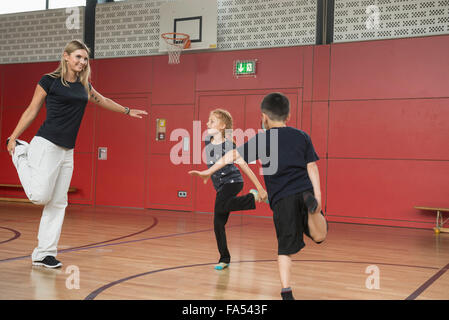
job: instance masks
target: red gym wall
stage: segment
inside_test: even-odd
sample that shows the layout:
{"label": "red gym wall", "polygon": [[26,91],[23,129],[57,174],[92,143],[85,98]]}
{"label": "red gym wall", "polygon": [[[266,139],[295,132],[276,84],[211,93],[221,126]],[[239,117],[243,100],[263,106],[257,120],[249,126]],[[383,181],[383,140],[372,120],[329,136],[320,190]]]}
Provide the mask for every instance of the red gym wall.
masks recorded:
{"label": "red gym wall", "polygon": [[[412,209],[414,205],[447,206],[449,201],[448,179],[449,175],[449,131],[446,121],[449,117],[449,36],[432,37],[256,50],[183,54],[180,65],[168,65],[166,56],[92,60],[92,83],[99,92],[125,106],[147,110],[151,115],[141,121],[88,104],[75,149],[75,168],[72,184],[79,191],[69,195],[70,203],[77,204],[148,208],[184,211],[213,212],[215,192],[210,182],[206,185],[186,173],[192,169],[204,169],[207,165],[194,163],[201,156],[193,154],[198,138],[205,129],[209,111],[218,107],[228,109],[234,117],[235,127],[243,130],[260,127],[259,104],[265,93],[280,90],[290,98],[292,109],[291,125],[309,132],[320,158],[319,164],[324,205],[330,221],[431,228],[434,222],[434,216]],[[18,184],[19,180],[4,146],[4,142],[11,132],[30,101],[36,84],[42,75],[56,68],[57,63],[0,65],[1,120],[0,184]],[[232,75],[234,60],[257,59],[257,78],[236,78]],[[32,138],[45,118],[45,107],[21,138],[28,140]],[[156,141],[156,121],[159,117],[167,120],[166,141]],[[176,146],[187,164],[174,165],[170,160],[170,150]],[[248,215],[271,216],[268,205],[260,204],[257,210],[243,213]],[[97,160],[98,147],[108,147],[108,160]],[[184,152],[179,147],[183,136],[190,137],[190,149]],[[25,196],[22,192],[0,189],[0,196]],[[185,130],[175,141],[170,141],[171,132],[179,127]],[[253,187],[245,176],[244,193]],[[194,129],[193,120],[201,120],[201,130]],[[187,191],[187,198],[178,198],[178,191]],[[259,164],[250,164],[251,168],[258,174]]]}

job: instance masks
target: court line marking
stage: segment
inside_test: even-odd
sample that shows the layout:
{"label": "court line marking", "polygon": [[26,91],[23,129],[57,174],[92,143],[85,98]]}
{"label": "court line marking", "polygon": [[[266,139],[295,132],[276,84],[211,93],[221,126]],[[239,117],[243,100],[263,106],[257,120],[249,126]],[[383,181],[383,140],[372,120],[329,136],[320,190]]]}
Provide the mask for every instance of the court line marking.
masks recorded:
{"label": "court line marking", "polygon": [[[192,234],[206,232],[215,230],[212,228],[208,228],[210,229],[205,229],[181,233],[177,233],[171,234],[152,237],[140,239],[124,241],[122,242],[108,244],[96,246],[86,247],[87,248],[66,249],[63,251],[78,251],[87,249],[91,249],[118,245],[132,243],[150,240],[165,238],[170,237],[180,236]],[[248,225],[250,224],[238,224],[240,225],[235,225],[227,226],[226,229],[232,228],[235,227],[239,227]]]}
{"label": "court line marking", "polygon": [[0,244],[6,243],[14,240],[20,237],[21,235],[21,233],[20,232],[10,228],[5,227],[1,227],[0,225],[0,228],[8,230],[14,233],[14,236],[11,238],[0,242]]}
{"label": "court line marking", "polygon": [[73,251],[76,249],[77,249],[94,246],[101,244],[119,240],[143,233],[151,229],[157,225],[159,221],[156,217],[150,216],[154,219],[153,224],[146,228],[142,230],[131,234],[116,238],[104,241],[91,244],[83,245],[81,246],[64,249],[58,252],[69,251]]}
{"label": "court line marking", "polygon": [[[213,231],[213,228],[199,230],[182,233],[178,233],[158,236],[140,239],[124,241],[121,242],[98,245],[97,244],[115,241],[116,239],[109,240],[98,243],[78,247],[63,249],[59,251],[58,250],[58,254],[92,249],[105,247],[118,245],[138,242],[157,239],[185,235]],[[24,259],[32,257],[28,255],[26,256],[22,256],[0,260],[0,263],[4,262],[15,261]],[[227,228],[231,228],[235,227],[249,225],[247,224],[241,224],[237,225],[226,226]],[[157,223],[150,226],[154,227]],[[157,220],[154,216],[153,218],[157,221]],[[134,236],[139,233],[135,233]],[[139,232],[140,234],[143,230]],[[129,235],[124,237],[129,237]],[[150,228],[146,228],[146,230]]]}
{"label": "court line marking", "polygon": [[442,268],[435,274],[430,278],[416,290],[409,296],[404,300],[413,300],[415,299],[423,292],[429,287],[437,280],[447,271],[449,270],[449,264],[448,264]]}
{"label": "court line marking", "polygon": [[[126,277],[109,283],[93,291],[84,298],[84,300],[92,300],[96,298],[99,294],[112,287],[121,283],[140,277],[156,273],[186,268],[206,266],[211,265],[215,265],[216,262],[212,263],[207,263],[186,265],[159,269],[138,274]],[[308,259],[302,260],[294,259],[291,261],[298,262],[313,262],[336,263],[347,263],[375,265],[384,265],[402,267],[418,268],[429,269],[439,269],[435,267],[406,265],[398,264],[384,263],[366,262],[354,261],[332,260],[322,260]],[[277,262],[277,259],[268,259],[264,260],[251,260],[233,261],[232,264],[241,263],[273,262]]]}
{"label": "court line marking", "polygon": [[[158,219],[156,217],[150,216],[153,220],[153,224],[146,228],[140,231],[127,235],[112,239],[100,242],[85,245],[71,248],[63,249],[57,252],[59,253],[57,254],[72,251],[74,251],[85,248],[89,248],[92,246],[96,246],[96,245],[110,242],[118,240],[137,235],[138,234],[145,232],[155,227],[158,223]],[[22,256],[0,260],[0,263],[19,260],[32,257],[30,256],[32,255],[25,255],[27,256]]]}
{"label": "court line marking", "polygon": [[[141,239],[125,241],[111,244],[109,242],[115,241],[136,235],[150,230],[158,224],[158,220],[156,217],[152,217],[154,220],[152,225],[138,232],[120,237],[104,241],[71,248],[69,248],[58,251],[58,253],[63,253],[98,248],[116,245],[138,242],[163,238],[197,233],[211,231],[212,229],[194,231],[190,232],[165,235]],[[447,271],[449,270],[449,264],[447,264],[404,300],[414,300],[443,275]],[[13,238],[0,242],[2,244],[17,239],[22,234],[14,229],[0,226],[0,228],[11,231],[15,234]],[[382,263],[373,263],[375,264],[395,266],[399,266],[434,269],[438,269],[439,268],[433,267],[402,265]],[[0,263],[19,260],[32,257],[30,255],[0,260]],[[323,260],[316,260],[316,262],[364,263],[366,262],[329,261]],[[237,226],[243,226],[249,224],[240,224],[242,225],[227,226],[230,228]],[[295,261],[305,261],[303,260],[292,260]],[[109,243],[101,246],[100,244]],[[211,264],[203,264],[207,266]],[[260,261],[253,261],[256,262],[262,262]],[[191,266],[197,266],[196,264]],[[170,271],[170,268],[166,269]]]}

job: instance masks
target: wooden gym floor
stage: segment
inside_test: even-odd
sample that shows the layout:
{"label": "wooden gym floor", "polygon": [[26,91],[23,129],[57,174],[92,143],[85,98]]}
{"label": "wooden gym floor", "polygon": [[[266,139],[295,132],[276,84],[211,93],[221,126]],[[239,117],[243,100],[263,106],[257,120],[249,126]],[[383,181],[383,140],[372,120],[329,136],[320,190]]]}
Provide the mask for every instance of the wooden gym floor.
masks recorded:
{"label": "wooden gym floor", "polygon": [[[227,227],[228,243],[232,258],[230,267],[221,272],[213,269],[218,257],[213,229],[213,214],[151,210],[70,205],[67,210],[59,246],[58,258],[64,264],[59,270],[31,266],[30,255],[37,243],[37,234],[42,208],[31,204],[0,203],[0,300],[56,299],[61,300],[95,299],[220,300],[280,300],[280,285],[277,264],[275,232],[272,219],[231,214]],[[329,223],[328,239],[319,246],[306,238],[306,247],[293,257],[292,286],[295,298],[303,300],[360,300],[449,299],[449,234],[435,235],[432,230],[387,227],[337,223]]]}

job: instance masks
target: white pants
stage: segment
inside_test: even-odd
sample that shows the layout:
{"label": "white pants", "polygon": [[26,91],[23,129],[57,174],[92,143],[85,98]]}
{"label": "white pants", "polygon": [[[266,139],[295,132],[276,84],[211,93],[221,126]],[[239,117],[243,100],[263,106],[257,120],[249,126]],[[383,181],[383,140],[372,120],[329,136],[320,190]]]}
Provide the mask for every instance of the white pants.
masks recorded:
{"label": "white pants", "polygon": [[67,194],[69,189],[73,171],[73,149],[66,149],[56,145],[44,138],[37,136],[32,139],[31,144],[19,145],[16,146],[12,159],[25,192],[28,198],[35,204],[44,205],[43,213],[40,223],[38,235],[38,245],[34,250],[31,257],[33,261],[39,261],[43,259],[47,256],[57,256],[57,246],[60,236],[68,198]]}

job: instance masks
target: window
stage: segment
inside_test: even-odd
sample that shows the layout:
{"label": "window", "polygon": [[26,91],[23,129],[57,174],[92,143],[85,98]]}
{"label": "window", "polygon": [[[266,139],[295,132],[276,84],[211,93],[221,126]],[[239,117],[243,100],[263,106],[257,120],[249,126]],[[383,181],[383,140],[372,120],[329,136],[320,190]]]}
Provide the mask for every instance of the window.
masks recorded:
{"label": "window", "polygon": [[73,7],[86,6],[86,0],[49,0],[49,9],[64,8]]}
{"label": "window", "polygon": [[[46,10],[46,0],[0,0],[0,14],[4,14],[24,12],[43,10]],[[65,8],[70,7],[86,6],[86,0],[49,0],[49,9]]]}
{"label": "window", "polygon": [[0,0],[0,14],[4,14],[13,13],[33,11],[44,10],[46,9],[46,0]]}

